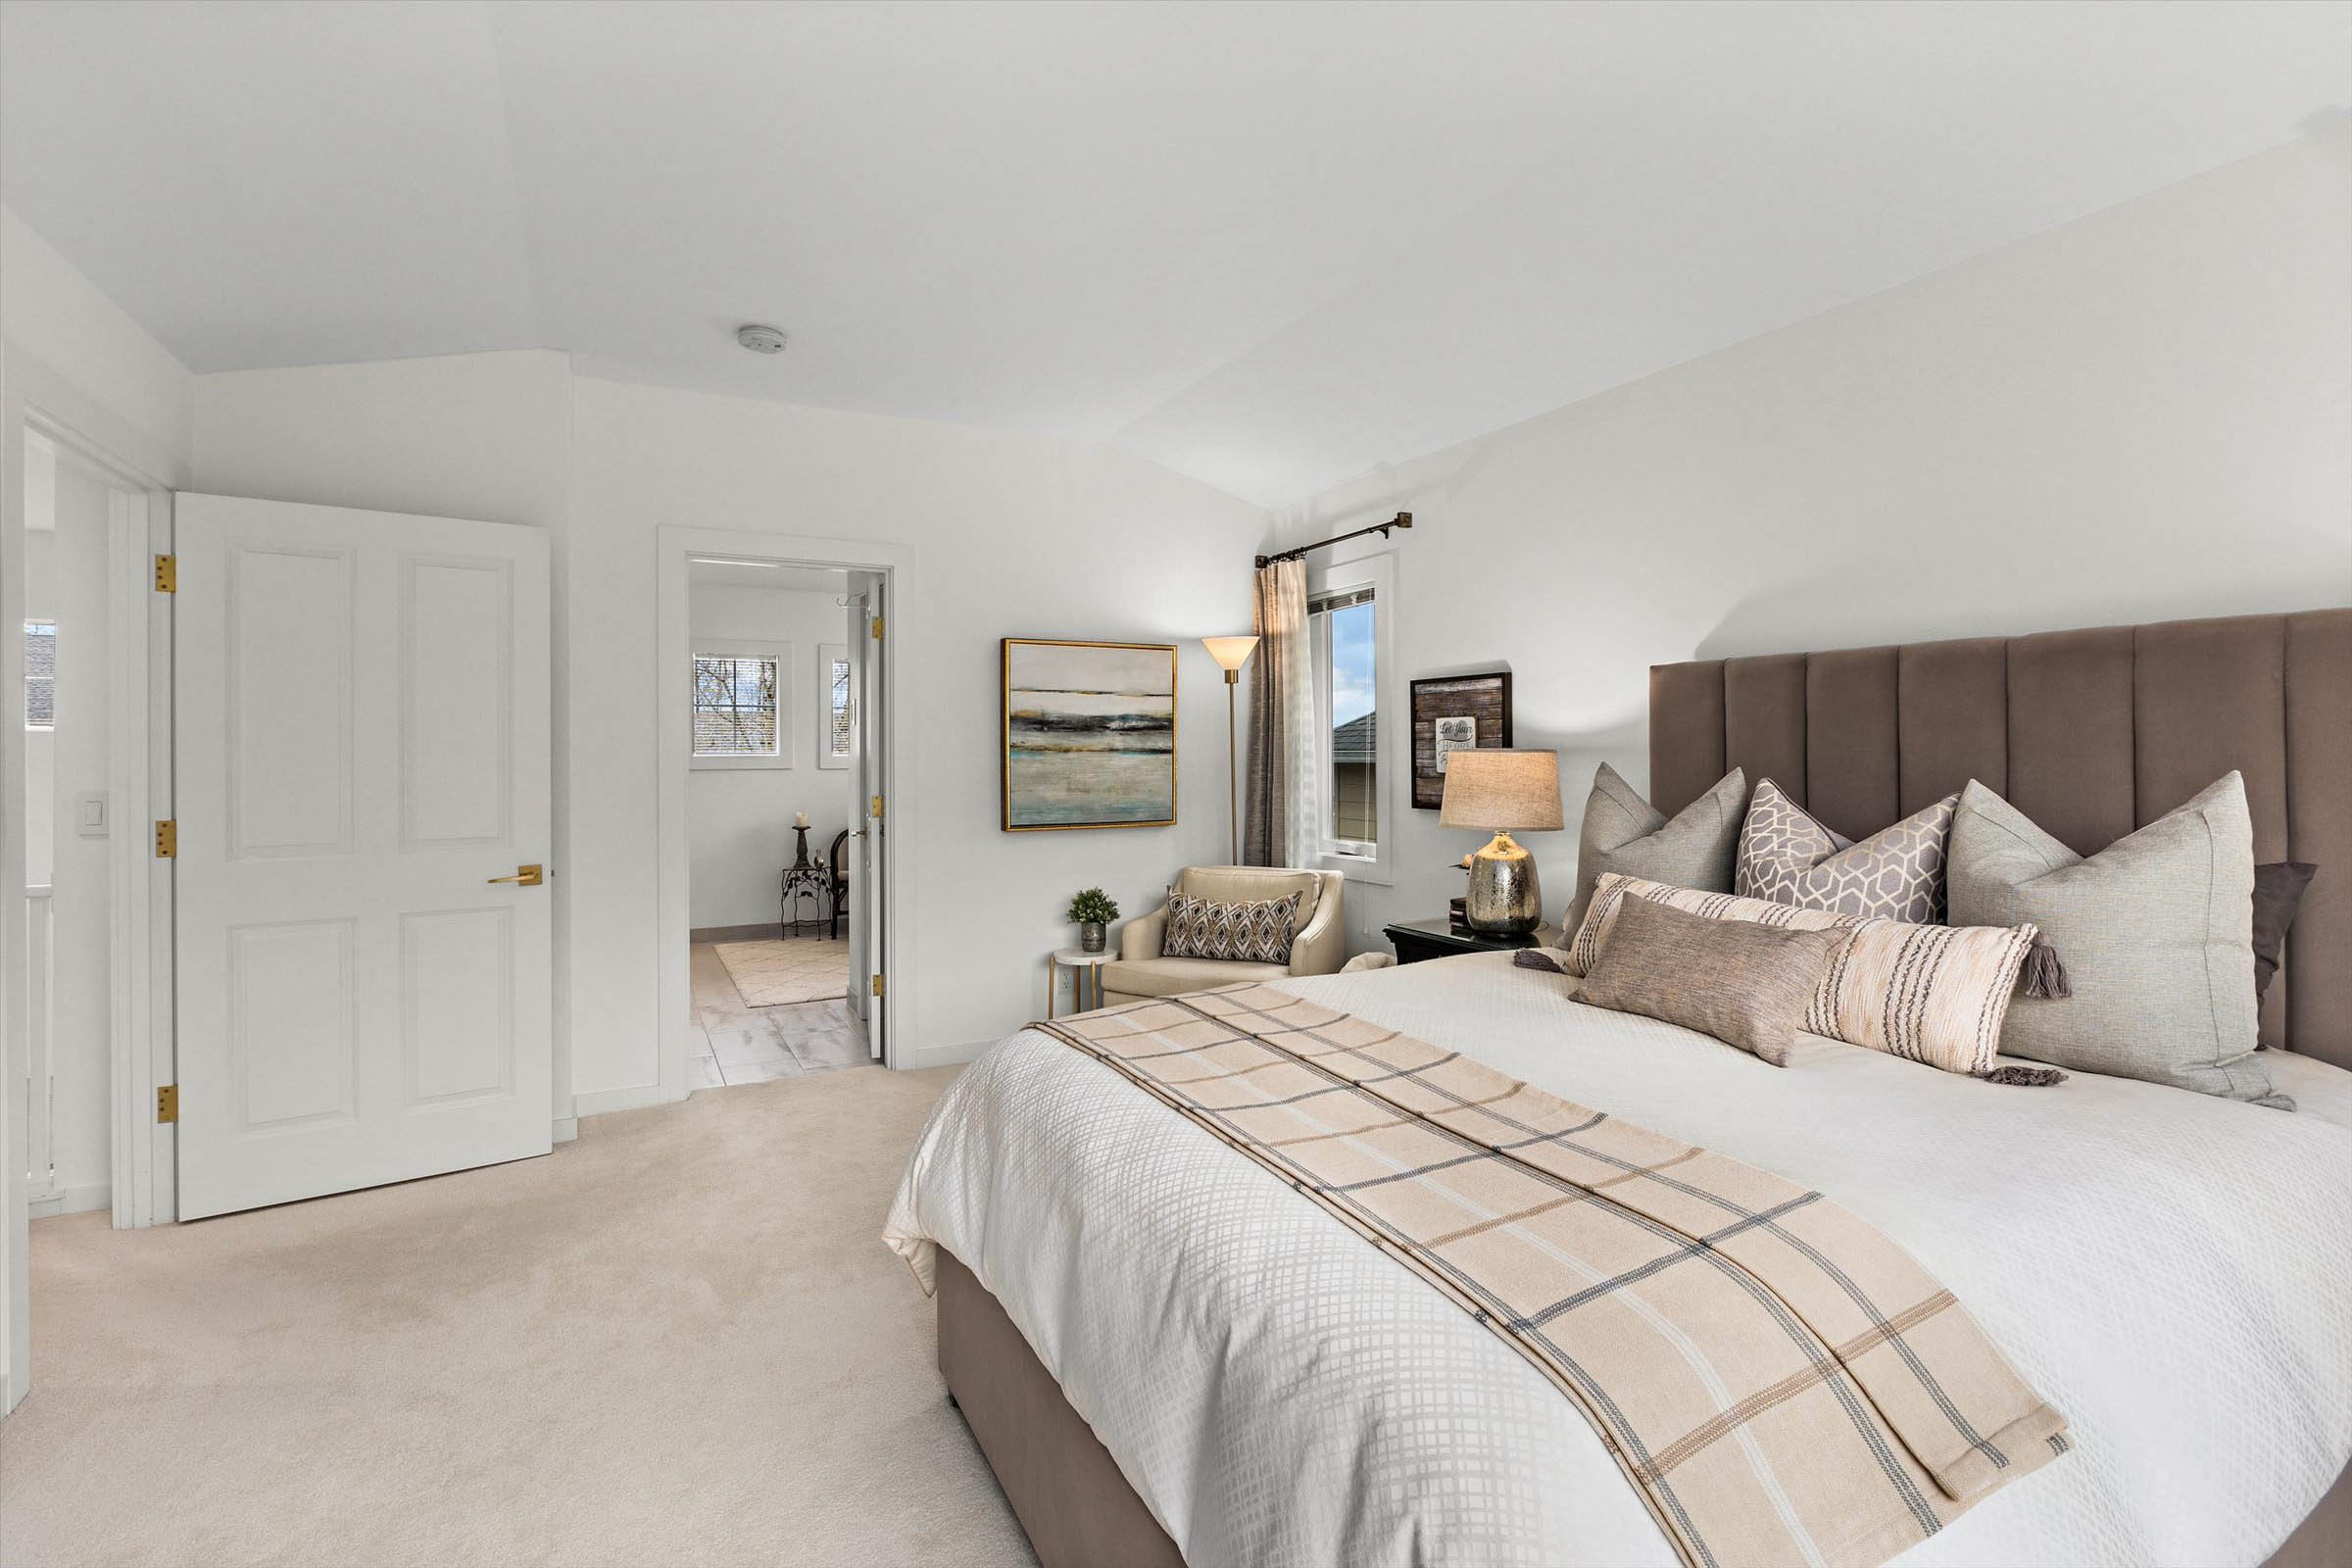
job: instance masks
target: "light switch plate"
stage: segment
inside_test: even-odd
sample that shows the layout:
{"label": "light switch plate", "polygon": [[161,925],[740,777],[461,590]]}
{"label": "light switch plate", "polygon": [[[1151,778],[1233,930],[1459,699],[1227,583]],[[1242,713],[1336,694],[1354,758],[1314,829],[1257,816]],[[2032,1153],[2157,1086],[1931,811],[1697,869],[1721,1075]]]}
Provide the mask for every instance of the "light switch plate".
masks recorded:
{"label": "light switch plate", "polygon": [[89,838],[105,838],[109,832],[109,799],[106,791],[91,791],[76,794],[74,806],[75,830],[79,836]]}

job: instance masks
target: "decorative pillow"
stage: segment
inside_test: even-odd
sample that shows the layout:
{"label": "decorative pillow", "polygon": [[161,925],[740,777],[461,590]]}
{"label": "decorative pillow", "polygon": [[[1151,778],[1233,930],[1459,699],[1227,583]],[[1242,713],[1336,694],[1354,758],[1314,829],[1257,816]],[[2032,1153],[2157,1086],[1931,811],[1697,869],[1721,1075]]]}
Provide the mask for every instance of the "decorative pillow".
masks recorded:
{"label": "decorative pillow", "polygon": [[1161,956],[1286,964],[1290,963],[1300,894],[1295,892],[1277,899],[1228,902],[1195,898],[1170,888],[1167,902],[1168,915],[1162,938]]}
{"label": "decorative pillow", "polygon": [[1821,1035],[1952,1071],[1980,1076],[1991,1071],[2019,972],[2036,937],[2034,927],[1952,927],[1848,915],[1723,894],[1699,893],[1604,873],[1585,921],[1563,956],[1568,973],[1588,975],[1602,956],[1628,894],[1711,919],[1746,922],[1785,929],[1837,931],[1845,934],[1809,1006],[1804,1028]]}
{"label": "decorative pillow", "polygon": [[2258,1006],[2278,970],[2284,941],[2302,897],[2318,869],[2312,863],[2287,861],[2262,864],[2255,867],[2251,941],[2254,956],[2256,993]]}
{"label": "decorative pillow", "polygon": [[1832,958],[1849,938],[1845,930],[1782,930],[1755,923],[1710,919],[1637,895],[1621,900],[1606,947],[1575,998],[1586,1004],[1657,1018],[1705,1033],[1777,1066],[1785,1066],[1796,1032],[1803,1027]]}
{"label": "decorative pillow", "polygon": [[2007,1054],[2082,1070],[2136,1078],[2229,1098],[2282,1104],[2255,1052],[2258,1032],[2252,931],[2254,873],[2251,822],[2241,777],[2234,770],[2190,801],[2085,860],[1975,780],[1964,790],[1952,831],[1948,874],[1952,919],[1976,922],[2033,922],[2040,927],[2063,964],[2071,997],[2063,1001],[2021,998],[2008,1013],[2000,1045]]}
{"label": "decorative pillow", "polygon": [[1733,891],[1741,896],[1860,916],[1884,917],[1915,923],[1940,923],[1944,920],[1946,845],[1959,798],[1956,793],[1855,845],[1801,808],[1769,777],[1757,784],[1739,841]]}
{"label": "decorative pillow", "polygon": [[1747,797],[1744,773],[1736,768],[1670,820],[1633,790],[1605,761],[1597,769],[1582,821],[1575,896],[1562,925],[1563,933],[1574,933],[1582,923],[1599,875],[1616,872],[1676,886],[1722,892],[1732,888],[1733,857]]}

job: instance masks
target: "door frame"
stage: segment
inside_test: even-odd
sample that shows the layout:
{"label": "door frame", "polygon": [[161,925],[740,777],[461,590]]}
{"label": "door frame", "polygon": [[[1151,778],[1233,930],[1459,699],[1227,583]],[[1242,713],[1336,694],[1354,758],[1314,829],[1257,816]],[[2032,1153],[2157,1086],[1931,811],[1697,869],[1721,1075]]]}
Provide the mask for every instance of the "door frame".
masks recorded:
{"label": "door frame", "polygon": [[110,1207],[115,1229],[142,1228],[175,1219],[175,1128],[156,1120],[157,1089],[172,1082],[175,1052],[172,996],[173,950],[172,864],[152,855],[152,823],[172,815],[171,729],[172,696],[171,596],[155,589],[153,558],[172,551],[172,491],[65,421],[27,405],[21,428],[47,438],[68,459],[97,470],[110,486],[105,582],[108,615],[108,812]]}
{"label": "door frame", "polygon": [[[700,556],[732,557],[828,568],[869,570],[884,576],[891,619],[905,625],[912,618],[911,550],[893,544],[765,532],[664,524],[657,528],[657,743],[658,945],[660,1027],[659,1082],[638,1103],[684,1100],[691,1026],[688,758],[685,748],[668,742],[690,730],[690,560]],[[905,911],[908,872],[916,852],[906,812],[898,805],[899,779],[912,776],[905,724],[901,724],[903,658],[884,662],[884,784],[893,841],[885,871],[885,908]],[[902,977],[885,1034],[885,1066],[898,1067],[909,1058],[906,1035],[911,985]],[[904,917],[887,919],[880,971],[904,977],[912,959]]]}
{"label": "door frame", "polygon": [[[136,834],[109,833],[112,940],[110,1085],[114,1223],[122,1227],[172,1219],[172,1128],[153,1122],[154,1087],[171,1081],[173,1053],[170,998],[171,867],[147,857],[147,817],[170,812],[168,600],[154,592],[141,561],[141,613],[128,613],[129,584],[113,567],[133,543],[138,557],[171,550],[171,487],[186,482],[185,461],[119,416],[42,360],[10,341],[0,350],[0,627],[23,621],[24,432],[30,429],[96,464],[146,505],[113,508],[110,519],[110,612],[124,607],[110,639],[111,757],[110,805],[118,823],[138,822]],[[26,1107],[18,1104],[27,1063],[24,815],[13,804],[0,817],[0,1416],[30,1390],[26,1184],[22,1142]],[[15,804],[21,797],[24,753],[21,722],[0,723],[0,798]],[[0,690],[19,690],[23,676],[22,637],[0,637]],[[144,701],[121,701],[122,682],[138,680]],[[154,661],[160,644],[164,661],[160,685]]]}

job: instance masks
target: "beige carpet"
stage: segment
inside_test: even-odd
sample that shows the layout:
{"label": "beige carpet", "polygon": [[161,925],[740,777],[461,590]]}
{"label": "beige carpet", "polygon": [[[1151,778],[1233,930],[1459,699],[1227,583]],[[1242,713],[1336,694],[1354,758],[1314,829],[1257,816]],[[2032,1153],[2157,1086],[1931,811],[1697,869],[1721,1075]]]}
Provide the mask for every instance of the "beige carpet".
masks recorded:
{"label": "beige carpet", "polygon": [[877,1236],[902,1159],[954,1068],[901,1075],[874,1067],[704,1092],[681,1104],[586,1120],[579,1141],[536,1160],[175,1227],[117,1234],[95,1213],[32,1226],[33,1394],[0,1428],[0,1561],[13,1568],[96,1564],[505,1565],[997,1564],[1034,1560],[935,1371],[932,1306]]}
{"label": "beige carpet", "polygon": [[748,1006],[763,1006],[827,1000],[845,996],[849,982],[849,945],[846,939],[798,938],[794,939],[718,944],[717,954]]}

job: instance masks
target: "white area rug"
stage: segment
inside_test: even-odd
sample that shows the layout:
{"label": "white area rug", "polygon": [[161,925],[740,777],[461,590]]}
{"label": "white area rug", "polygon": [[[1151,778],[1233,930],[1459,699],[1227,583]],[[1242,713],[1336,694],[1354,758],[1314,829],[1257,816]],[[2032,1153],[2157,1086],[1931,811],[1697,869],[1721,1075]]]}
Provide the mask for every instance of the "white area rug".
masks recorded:
{"label": "white area rug", "polygon": [[846,995],[849,981],[849,944],[846,939],[832,940],[808,938],[718,944],[717,953],[747,1006],[765,1006],[835,999]]}
{"label": "white area rug", "polygon": [[550,1156],[182,1225],[117,1233],[100,1211],[31,1225],[33,1393],[0,1428],[0,1562],[23,1568],[353,1565],[357,1568],[1006,1568],[1035,1561],[936,1371],[932,1305],[878,1234],[906,1152],[956,1068],[898,1073],[873,1067],[732,1088],[670,1105],[592,1117]]}

